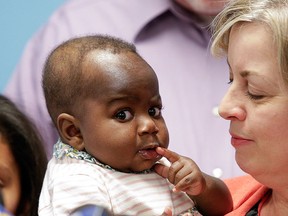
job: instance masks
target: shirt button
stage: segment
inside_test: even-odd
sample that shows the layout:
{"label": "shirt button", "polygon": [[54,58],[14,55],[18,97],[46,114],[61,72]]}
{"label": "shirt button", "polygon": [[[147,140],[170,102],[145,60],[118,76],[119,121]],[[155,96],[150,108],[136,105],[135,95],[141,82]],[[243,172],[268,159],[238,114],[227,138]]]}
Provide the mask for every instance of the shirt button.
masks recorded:
{"label": "shirt button", "polygon": [[218,106],[217,106],[212,109],[212,113],[214,116],[219,117],[220,116],[218,110]]}
{"label": "shirt button", "polygon": [[213,169],[212,173],[214,177],[219,178],[221,178],[223,174],[223,170],[220,168],[216,168],[214,169]]}

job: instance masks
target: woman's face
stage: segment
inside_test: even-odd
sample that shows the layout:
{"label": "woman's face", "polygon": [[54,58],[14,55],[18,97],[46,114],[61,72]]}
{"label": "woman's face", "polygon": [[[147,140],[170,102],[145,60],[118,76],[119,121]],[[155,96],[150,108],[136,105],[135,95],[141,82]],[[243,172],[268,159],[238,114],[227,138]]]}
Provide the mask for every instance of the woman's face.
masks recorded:
{"label": "woman's face", "polygon": [[16,163],[14,157],[11,152],[8,144],[5,138],[0,134],[0,187],[2,191],[2,196],[3,194],[5,208],[12,213],[15,214],[18,206],[18,204],[20,197],[20,180],[19,171]]}
{"label": "woman's face", "polygon": [[[236,151],[236,161],[241,168],[262,183],[272,178],[277,179],[279,186],[281,181],[287,181],[288,165],[288,138],[287,134],[288,122],[288,90],[281,76],[280,68],[277,62],[277,50],[273,42],[272,35],[268,27],[263,24],[257,23],[240,23],[233,26],[229,37],[228,60],[230,70],[230,86],[219,107],[219,114],[227,120],[230,120],[230,126],[231,142]],[[287,175],[284,179],[282,175]],[[269,183],[265,182],[268,187]],[[277,176],[282,178],[276,178]]]}

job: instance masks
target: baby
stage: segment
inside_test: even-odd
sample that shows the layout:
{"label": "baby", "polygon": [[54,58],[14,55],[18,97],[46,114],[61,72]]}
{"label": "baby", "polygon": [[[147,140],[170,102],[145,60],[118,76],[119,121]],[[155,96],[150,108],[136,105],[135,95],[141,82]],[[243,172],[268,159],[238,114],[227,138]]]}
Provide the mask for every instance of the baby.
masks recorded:
{"label": "baby", "polygon": [[[83,205],[94,205],[104,207],[114,215],[161,215],[168,206],[175,216],[187,212],[191,215],[200,215],[193,200],[195,199],[201,213],[223,214],[232,207],[230,194],[222,181],[202,173],[196,164],[190,159],[168,150],[169,136],[162,114],[162,103],[156,74],[146,61],[137,53],[135,46],[120,39],[109,36],[95,35],[72,39],[65,42],[52,51],[45,64],[43,78],[43,86],[47,107],[50,115],[59,132],[60,138],[54,147],[53,157],[49,163],[42,190],[40,200],[39,215],[67,215]],[[163,157],[172,163],[170,167],[157,162]]]}

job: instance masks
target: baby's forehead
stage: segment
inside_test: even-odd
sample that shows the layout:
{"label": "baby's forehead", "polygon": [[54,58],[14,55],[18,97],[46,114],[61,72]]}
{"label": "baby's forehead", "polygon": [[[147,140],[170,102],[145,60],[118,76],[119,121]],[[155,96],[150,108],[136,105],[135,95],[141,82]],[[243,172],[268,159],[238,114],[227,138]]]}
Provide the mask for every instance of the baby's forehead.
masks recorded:
{"label": "baby's forehead", "polygon": [[153,70],[145,60],[136,53],[132,52],[126,52],[114,53],[110,50],[93,50],[88,54],[84,60],[83,66],[84,69],[94,73],[95,76],[99,75],[104,76],[117,76],[118,78],[123,77],[121,78],[131,75],[133,76],[129,78],[137,78],[134,76],[142,76],[149,75]]}
{"label": "baby's forehead", "polygon": [[135,52],[128,50],[114,50],[111,48],[108,48],[104,49],[94,49],[86,53],[86,56],[83,58],[85,59],[97,61],[101,62],[112,61],[116,61],[120,59],[128,59],[126,60],[132,59],[130,60],[135,59],[137,58],[143,60],[141,56],[140,56]]}
{"label": "baby's forehead", "polygon": [[99,64],[107,62],[116,62],[120,60],[118,59],[125,58],[126,58],[127,54],[127,52],[123,52],[115,53],[110,49],[100,50],[102,49],[96,49],[94,50],[93,50],[88,53],[87,54],[85,58],[86,60],[96,62]]}
{"label": "baby's forehead", "polygon": [[97,50],[90,52],[82,65],[83,72],[86,76],[87,82],[92,83],[93,88],[100,94],[113,90],[117,91],[124,90],[142,88],[140,87],[158,88],[158,80],[156,75],[154,71],[145,60],[138,55],[132,52],[114,53],[108,50]]}

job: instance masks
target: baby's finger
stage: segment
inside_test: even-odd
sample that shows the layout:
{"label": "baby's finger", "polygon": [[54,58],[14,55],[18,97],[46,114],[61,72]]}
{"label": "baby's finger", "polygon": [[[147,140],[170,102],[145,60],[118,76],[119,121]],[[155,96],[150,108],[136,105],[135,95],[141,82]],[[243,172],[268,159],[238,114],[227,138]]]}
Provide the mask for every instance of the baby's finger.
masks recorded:
{"label": "baby's finger", "polygon": [[187,180],[185,181],[184,182],[187,182],[188,185],[190,183],[189,178],[188,180],[190,174],[193,172],[190,168],[188,169],[189,168],[182,165],[184,164],[177,164],[177,163],[178,162],[174,163],[175,164],[176,164],[176,165],[171,168],[173,168],[172,172],[170,168],[170,173],[172,173],[174,177],[174,182],[172,183],[176,186],[181,181],[183,182],[183,180],[186,176]]}
{"label": "baby's finger", "polygon": [[176,153],[165,148],[157,147],[156,150],[156,152],[166,158],[172,163],[173,163],[178,160],[179,160],[180,156]]}
{"label": "baby's finger", "polygon": [[175,185],[175,191],[183,191],[189,194],[190,195],[198,195],[204,190],[205,180],[204,178],[194,178],[193,176],[189,175],[185,177],[179,182]]}
{"label": "baby's finger", "polygon": [[164,178],[167,178],[168,176],[169,171],[169,167],[166,166],[162,164],[158,163],[159,164],[154,165],[154,169],[156,173]]}

